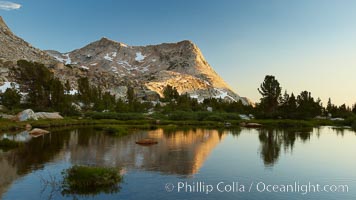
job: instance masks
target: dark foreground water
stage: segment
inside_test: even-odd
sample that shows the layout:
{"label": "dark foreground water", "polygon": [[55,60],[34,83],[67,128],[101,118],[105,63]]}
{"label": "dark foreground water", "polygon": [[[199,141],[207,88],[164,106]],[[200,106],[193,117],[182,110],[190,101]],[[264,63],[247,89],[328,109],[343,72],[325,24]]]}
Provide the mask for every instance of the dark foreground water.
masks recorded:
{"label": "dark foreground water", "polygon": [[[33,199],[165,199],[238,199],[264,200],[295,199],[352,200],[356,199],[356,136],[354,131],[335,129],[328,127],[323,127],[318,129],[294,130],[276,130],[254,129],[228,130],[222,131],[214,130],[194,129],[182,131],[165,131],[160,129],[151,131],[137,131],[127,136],[119,138],[105,135],[89,128],[55,132],[39,138],[27,138],[26,134],[9,137],[18,140],[25,140],[26,144],[18,149],[4,152],[0,150],[0,199],[6,200]],[[108,166],[121,168],[124,178],[119,191],[111,194],[101,193],[94,195],[62,195],[60,185],[62,178],[61,172],[75,164],[86,165]],[[146,137],[158,139],[159,144],[151,146],[141,146],[134,143],[138,140]]]}

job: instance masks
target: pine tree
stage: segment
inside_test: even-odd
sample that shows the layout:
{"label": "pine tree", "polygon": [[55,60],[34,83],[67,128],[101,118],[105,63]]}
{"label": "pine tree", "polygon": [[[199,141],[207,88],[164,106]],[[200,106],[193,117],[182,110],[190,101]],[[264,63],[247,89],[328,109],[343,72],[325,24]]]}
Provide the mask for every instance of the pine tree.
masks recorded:
{"label": "pine tree", "polygon": [[30,62],[23,60],[19,60],[17,63],[18,67],[15,73],[17,76],[21,86],[21,90],[28,94],[27,103],[32,107],[41,109],[50,107],[50,90],[51,86],[50,84],[54,77],[53,73],[50,72],[47,67],[42,64],[34,62]]}
{"label": "pine tree", "polygon": [[177,100],[179,96],[179,94],[176,88],[171,86],[172,85],[168,85],[164,88],[163,93],[164,98],[161,100],[167,102],[174,100]]}
{"label": "pine tree", "polygon": [[51,91],[50,95],[51,107],[55,109],[56,111],[63,112],[66,108],[67,104],[64,92],[64,88],[60,80],[58,79],[53,79],[51,82]]}
{"label": "pine tree", "polygon": [[274,112],[278,108],[279,102],[281,96],[281,92],[282,88],[281,88],[279,83],[277,79],[276,81],[275,76],[267,75],[264,80],[264,82],[259,86],[261,87],[257,89],[262,96],[260,105],[265,112],[270,113]]}
{"label": "pine tree", "polygon": [[301,118],[305,119],[306,118],[311,118],[321,114],[323,108],[321,104],[321,100],[319,99],[316,101],[314,101],[314,99],[311,95],[311,93],[307,91],[303,91],[297,98],[298,110],[298,117]]}
{"label": "pine tree", "polygon": [[78,100],[84,105],[84,109],[88,109],[90,108],[91,100],[92,92],[91,94],[91,89],[89,83],[89,81],[87,77],[82,77],[78,79]]}
{"label": "pine tree", "polygon": [[71,86],[69,80],[66,80],[66,82],[64,86],[66,94],[70,94],[71,88]]}
{"label": "pine tree", "polygon": [[128,87],[126,97],[127,95],[127,100],[130,105],[134,103],[132,102],[135,102],[136,101],[134,89],[132,87]]}
{"label": "pine tree", "polygon": [[124,113],[129,111],[129,109],[128,104],[123,101],[124,100],[118,99],[116,102],[115,107],[115,111],[120,113]]}
{"label": "pine tree", "polygon": [[13,88],[7,88],[5,92],[1,95],[1,103],[6,107],[11,110],[15,108],[18,108],[20,104],[21,99],[21,95],[17,89]]}

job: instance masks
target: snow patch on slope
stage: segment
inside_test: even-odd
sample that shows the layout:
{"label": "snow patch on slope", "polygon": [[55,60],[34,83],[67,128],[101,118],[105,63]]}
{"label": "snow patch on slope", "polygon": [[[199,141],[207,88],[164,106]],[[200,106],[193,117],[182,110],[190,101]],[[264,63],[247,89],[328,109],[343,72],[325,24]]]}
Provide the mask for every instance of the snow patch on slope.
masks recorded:
{"label": "snow patch on slope", "polygon": [[104,59],[111,61],[113,61],[113,59],[117,56],[117,52],[112,52],[110,57],[109,53],[105,53],[107,54],[104,56]]}
{"label": "snow patch on slope", "polygon": [[89,67],[85,66],[81,66],[80,68],[85,70],[89,70]]}
{"label": "snow patch on slope", "polygon": [[200,103],[203,103],[204,99],[204,98],[201,97],[197,94],[190,94],[190,96],[189,94],[190,98],[194,99],[198,99],[196,100]]}
{"label": "snow patch on slope", "polygon": [[78,94],[78,91],[74,89],[73,89],[69,91],[69,94],[72,95]]}
{"label": "snow patch on slope", "polygon": [[123,65],[131,67],[131,65],[126,61],[120,61],[116,62],[120,65]]}
{"label": "snow patch on slope", "polygon": [[222,99],[229,98],[234,101],[235,101],[235,99],[229,95],[228,96],[228,92],[222,89],[216,88],[213,89],[218,93],[213,97],[218,99],[220,98]]}
{"label": "snow patch on slope", "polygon": [[70,55],[69,57],[69,53],[63,55],[67,57],[65,60],[65,64],[67,65],[72,63],[71,60]]}
{"label": "snow patch on slope", "polygon": [[60,57],[56,55],[52,55],[54,58],[60,62],[61,62],[67,65],[70,64],[72,64],[71,59],[69,55],[69,53],[65,53],[67,54],[63,54],[62,57]]}
{"label": "snow patch on slope", "polygon": [[112,66],[111,69],[111,71],[115,73],[115,74],[119,74],[117,67]]}
{"label": "snow patch on slope", "polygon": [[0,92],[4,93],[7,89],[10,89],[14,87],[15,89],[19,89],[19,85],[17,83],[13,82],[3,82],[5,83],[1,86],[0,87]]}
{"label": "snow patch on slope", "polygon": [[143,62],[143,60],[144,60],[146,56],[142,55],[142,53],[140,52],[136,52],[136,55],[135,60],[139,62]]}

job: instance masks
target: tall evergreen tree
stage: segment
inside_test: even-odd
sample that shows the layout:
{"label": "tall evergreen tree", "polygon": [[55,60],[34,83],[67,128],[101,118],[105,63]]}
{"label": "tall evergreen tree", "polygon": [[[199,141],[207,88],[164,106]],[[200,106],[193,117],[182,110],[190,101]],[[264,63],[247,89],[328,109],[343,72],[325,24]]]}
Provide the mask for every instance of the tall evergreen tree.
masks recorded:
{"label": "tall evergreen tree", "polygon": [[51,86],[50,84],[54,77],[53,73],[49,71],[47,67],[42,64],[34,62],[30,62],[23,60],[19,60],[17,63],[18,66],[17,71],[15,71],[21,86],[21,90],[28,94],[27,97],[27,101],[30,106],[36,108],[41,109],[50,107],[50,94]]}
{"label": "tall evergreen tree", "polygon": [[261,87],[257,89],[262,96],[260,105],[265,112],[271,113],[275,111],[276,111],[277,107],[278,107],[282,89],[279,84],[278,80],[276,80],[274,76],[270,75],[267,75],[264,80],[264,82],[259,86]]}
{"label": "tall evergreen tree", "polygon": [[13,88],[7,88],[5,92],[2,94],[1,95],[1,104],[5,106],[6,107],[11,110],[20,106],[21,96],[21,95],[17,89]]}
{"label": "tall evergreen tree", "polygon": [[135,94],[133,87],[128,87],[126,97],[127,95],[127,100],[129,104],[132,104],[136,101]]}
{"label": "tall evergreen tree", "polygon": [[331,114],[331,116],[335,116],[337,112],[337,106],[336,106],[332,103],[331,98],[329,98],[327,103],[326,110],[327,114]]}
{"label": "tall evergreen tree", "polygon": [[91,90],[89,83],[89,81],[87,77],[82,77],[78,79],[78,97],[79,101],[83,104],[85,109],[89,109],[90,108],[91,100],[92,95]]}
{"label": "tall evergreen tree", "polygon": [[69,80],[66,80],[66,82],[64,86],[64,87],[66,94],[69,94],[71,90],[71,86]]}
{"label": "tall evergreen tree", "polygon": [[356,113],[356,103],[355,103],[352,108],[352,111],[355,115]]}
{"label": "tall evergreen tree", "polygon": [[66,108],[68,105],[64,92],[64,88],[60,80],[56,78],[51,81],[51,90],[50,94],[51,108],[55,109],[56,111],[63,112]]}
{"label": "tall evergreen tree", "polygon": [[312,118],[318,115],[322,114],[322,107],[320,99],[319,99],[316,101],[315,102],[313,97],[312,97],[310,92],[306,91],[302,91],[300,95],[299,94],[297,98],[298,110],[298,117],[301,118]]}
{"label": "tall evergreen tree", "polygon": [[173,100],[177,100],[179,96],[179,94],[176,88],[170,85],[168,85],[164,88],[163,92],[163,96],[164,96],[162,100],[163,101],[168,102]]}

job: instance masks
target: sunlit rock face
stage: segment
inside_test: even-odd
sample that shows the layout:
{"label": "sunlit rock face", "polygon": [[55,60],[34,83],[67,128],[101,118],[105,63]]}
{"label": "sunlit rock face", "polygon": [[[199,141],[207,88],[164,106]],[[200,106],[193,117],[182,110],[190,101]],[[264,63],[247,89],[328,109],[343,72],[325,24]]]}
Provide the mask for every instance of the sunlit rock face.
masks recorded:
{"label": "sunlit rock face", "polygon": [[[213,69],[204,58],[200,50],[195,44],[190,41],[183,41],[176,43],[166,43],[157,45],[141,46],[131,46],[105,38],[103,38],[82,48],[66,53],[61,53],[54,51],[46,51],[61,63],[71,65],[72,68],[81,70],[82,74],[86,74],[95,83],[99,83],[104,86],[112,92],[116,93],[120,96],[123,96],[119,90],[111,89],[126,85],[134,86],[138,93],[146,93],[152,91],[162,96],[163,90],[168,84],[176,88],[180,94],[188,93],[192,97],[196,98],[200,101],[206,98],[221,98],[230,101],[234,101],[241,100],[244,104],[248,104],[249,102],[237,95],[228,85]],[[71,76],[64,73],[63,76]]]}
{"label": "sunlit rock face", "polygon": [[63,82],[69,81],[73,89],[77,89],[77,79],[80,77],[88,77],[91,83],[99,86],[115,95],[119,98],[124,98],[126,95],[127,87],[133,87],[137,96],[143,100],[153,100],[163,95],[163,89],[168,85],[175,87],[181,95],[187,93],[193,98],[197,98],[200,102],[207,98],[221,98],[227,101],[237,101],[241,100],[243,104],[251,104],[248,99],[239,96],[214,70],[205,59],[200,50],[193,42],[187,40],[175,43],[165,43],[156,45],[140,46],[131,46],[105,38],[99,40],[91,43],[81,48],[66,53],[62,53],[52,50],[43,51],[33,47],[28,43],[14,34],[0,16],[0,87],[5,82],[16,81],[16,77],[10,76],[9,69],[16,66],[16,61],[21,59],[43,63],[47,66],[54,72],[55,76]]}

